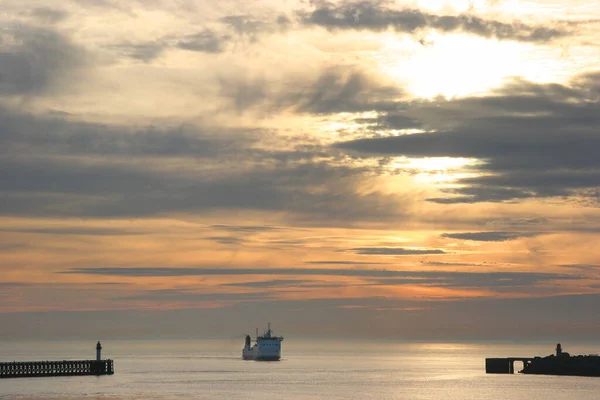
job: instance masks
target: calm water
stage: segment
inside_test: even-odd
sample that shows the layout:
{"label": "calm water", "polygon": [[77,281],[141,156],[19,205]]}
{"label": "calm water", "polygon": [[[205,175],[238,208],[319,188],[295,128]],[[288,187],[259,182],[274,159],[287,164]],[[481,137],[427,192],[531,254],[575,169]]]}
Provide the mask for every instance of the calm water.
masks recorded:
{"label": "calm water", "polygon": [[[549,355],[555,344],[426,344],[420,343],[295,341],[287,337],[283,344],[283,361],[270,363],[240,360],[243,340],[103,341],[103,357],[115,359],[115,376],[106,376],[0,379],[0,399],[86,399],[90,400],[179,399],[401,399],[415,400],[498,399],[525,400],[558,399],[597,400],[600,396],[600,378],[506,375],[485,375],[484,357]],[[95,341],[77,342],[7,342],[0,344],[0,361],[90,359],[95,357]],[[600,344],[563,344],[563,348],[573,354],[600,353]]]}

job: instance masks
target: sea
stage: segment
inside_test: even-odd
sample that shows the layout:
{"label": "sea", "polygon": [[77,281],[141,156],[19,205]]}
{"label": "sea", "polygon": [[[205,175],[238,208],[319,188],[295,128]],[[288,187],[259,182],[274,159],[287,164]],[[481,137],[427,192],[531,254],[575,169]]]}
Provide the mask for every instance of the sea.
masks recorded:
{"label": "sea", "polygon": [[[553,353],[556,343],[465,342],[453,343],[434,343],[391,341],[344,341],[324,339],[296,339],[285,337],[282,348],[282,360],[278,362],[245,361],[241,359],[243,337],[200,340],[102,340],[103,358],[114,359],[116,373],[111,376],[92,376],[0,379],[0,398],[25,400],[58,399],[115,400],[250,399],[362,399],[450,400],[506,399],[517,400],[600,400],[600,378],[532,375],[491,375],[485,373],[485,357],[543,356]],[[0,362],[82,359],[95,359],[96,339],[87,341],[10,341],[0,343]],[[564,351],[574,354],[600,353],[600,343],[562,343]],[[523,367],[516,362],[515,371]]]}

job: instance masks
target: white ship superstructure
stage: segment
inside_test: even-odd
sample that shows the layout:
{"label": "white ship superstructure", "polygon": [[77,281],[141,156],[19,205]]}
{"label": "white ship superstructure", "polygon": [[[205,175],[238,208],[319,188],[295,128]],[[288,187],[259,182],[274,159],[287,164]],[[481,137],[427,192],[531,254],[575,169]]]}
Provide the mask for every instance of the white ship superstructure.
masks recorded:
{"label": "white ship superstructure", "polygon": [[258,336],[258,330],[257,333],[257,337],[255,342],[253,345],[250,335],[247,335],[245,341],[245,345],[243,349],[243,359],[248,360],[279,361],[281,357],[281,344],[283,337],[274,335],[270,327],[270,322],[268,328],[262,336]]}

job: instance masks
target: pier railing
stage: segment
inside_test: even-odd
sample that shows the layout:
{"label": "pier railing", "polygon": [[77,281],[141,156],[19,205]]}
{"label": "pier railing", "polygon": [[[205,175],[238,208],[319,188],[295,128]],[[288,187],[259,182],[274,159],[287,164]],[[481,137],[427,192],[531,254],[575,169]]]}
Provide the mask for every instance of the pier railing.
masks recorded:
{"label": "pier railing", "polygon": [[65,376],[92,375],[110,375],[114,374],[114,367],[113,360],[65,360],[63,361],[42,361],[20,362],[10,362],[0,363],[0,378],[34,377]]}

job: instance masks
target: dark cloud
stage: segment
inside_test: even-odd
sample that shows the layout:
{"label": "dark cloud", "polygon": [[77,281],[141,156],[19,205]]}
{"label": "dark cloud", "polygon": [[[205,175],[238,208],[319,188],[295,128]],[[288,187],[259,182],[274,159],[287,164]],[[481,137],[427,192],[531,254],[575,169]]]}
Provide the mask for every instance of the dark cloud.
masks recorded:
{"label": "dark cloud", "polygon": [[572,280],[577,278],[558,274],[518,273],[509,273],[495,272],[491,273],[440,273],[438,276],[432,275],[419,276],[418,272],[413,277],[403,278],[376,279],[376,283],[383,285],[422,285],[440,287],[465,288],[477,288],[493,290],[512,291],[517,287],[530,286],[550,281],[568,279]]}
{"label": "dark cloud", "polygon": [[505,232],[499,231],[493,232],[480,232],[458,233],[448,233],[440,235],[445,238],[459,239],[466,240],[474,241],[495,242],[502,242],[506,241],[515,240],[521,238],[533,237],[539,235],[539,233],[525,232]]}
{"label": "dark cloud", "polygon": [[152,41],[136,43],[121,43],[110,47],[124,56],[146,62],[150,62],[156,59],[165,51],[172,49],[180,49],[195,52],[214,54],[225,52],[230,46],[234,46],[241,41],[256,42],[261,34],[273,33],[287,29],[290,24],[289,19],[283,15],[279,16],[276,20],[260,20],[248,15],[230,15],[219,19],[221,26],[216,29],[206,29],[196,32],[178,36],[172,35],[163,36]]}
{"label": "dark cloud", "polygon": [[543,217],[515,217],[511,218],[503,218],[484,221],[487,227],[500,228],[508,227],[511,228],[517,228],[529,227],[533,226],[536,227],[540,226],[542,227],[548,225],[551,221],[550,219]]}
{"label": "dark cloud", "polygon": [[86,63],[86,54],[84,50],[56,31],[19,24],[19,25],[0,31],[0,95],[29,95],[38,94],[55,86],[67,79],[71,78],[74,71]]}
{"label": "dark cloud", "polygon": [[457,189],[442,189],[441,191],[446,194],[457,195],[456,197],[438,197],[428,198],[427,201],[443,204],[476,203],[483,202],[498,202],[512,200],[516,200],[536,197],[536,193],[532,191],[528,191],[508,188],[497,188],[486,186],[481,187],[468,187]]}
{"label": "dark cloud", "polygon": [[319,78],[304,89],[282,95],[278,102],[283,105],[287,104],[299,112],[319,114],[326,114],[344,112],[357,112],[375,110],[395,109],[394,100],[402,95],[402,91],[397,87],[375,81],[362,72],[340,68],[331,68],[319,76]]}
{"label": "dark cloud", "polygon": [[164,36],[151,41],[134,43],[135,42],[125,42],[109,46],[109,48],[123,56],[131,58],[148,63],[153,61],[159,57],[166,51],[170,49],[180,49],[195,52],[214,54],[224,52],[227,48],[228,43],[232,40],[232,36],[228,34],[220,34],[211,30],[205,29],[205,30],[180,36]]}
{"label": "dark cloud", "polygon": [[563,264],[558,266],[562,267],[578,269],[594,271],[600,271],[600,264]]}
{"label": "dark cloud", "polygon": [[466,263],[458,262],[448,262],[428,261],[422,261],[421,263],[425,265],[438,266],[445,267],[468,266],[473,267],[477,267],[485,265],[486,264],[480,263],[472,263],[464,262]]}
{"label": "dark cloud", "polygon": [[327,3],[317,7],[313,12],[298,12],[300,20],[303,24],[320,26],[330,29],[343,29],[384,31],[391,28],[397,32],[408,33],[413,33],[421,29],[434,29],[443,32],[465,32],[484,37],[489,38],[530,42],[546,42],[550,40],[568,35],[570,33],[563,29],[543,26],[531,26],[521,22],[506,23],[492,20],[488,20],[472,15],[447,15],[439,16],[415,9],[395,10],[384,6],[382,2],[376,1],[361,1],[359,2],[347,2],[337,6]]}
{"label": "dark cloud", "polygon": [[0,282],[0,287],[9,289],[12,288],[17,288],[21,287],[30,286],[31,284],[23,282]]}
{"label": "dark cloud", "polygon": [[111,46],[111,48],[124,56],[146,62],[150,62],[159,57],[167,46],[167,44],[161,41],[151,41],[153,42],[139,43],[122,43],[117,45]]}
{"label": "dark cloud", "polygon": [[4,243],[0,244],[0,251],[6,251],[8,252],[17,250],[21,250],[29,247],[29,245],[21,243]]}
{"label": "dark cloud", "polygon": [[359,248],[354,248],[349,250],[357,254],[368,255],[416,255],[439,254],[446,254],[446,252],[442,250],[438,249],[413,249],[407,248],[385,247],[363,247]]}
{"label": "dark cloud", "polygon": [[147,290],[140,294],[116,298],[114,300],[136,301],[141,300],[189,302],[200,302],[241,301],[253,301],[269,299],[274,295],[267,293],[199,293],[188,290],[176,289],[164,289],[162,290]]}
{"label": "dark cloud", "polygon": [[133,231],[129,229],[90,227],[58,227],[56,228],[0,228],[1,233],[2,232],[29,233],[47,235],[80,235],[103,236],[137,235],[141,234],[144,232],[137,231]]}
{"label": "dark cloud", "polygon": [[563,264],[558,267],[566,268],[572,271],[576,271],[580,274],[585,276],[596,277],[600,277],[600,265],[590,264]]}
{"label": "dark cloud", "polygon": [[221,18],[221,22],[222,22],[230,26],[237,34],[244,35],[250,35],[252,36],[267,29],[267,23],[256,19],[249,15],[232,15]]}
{"label": "dark cloud", "polygon": [[286,15],[285,15],[282,14],[277,17],[276,22],[280,29],[284,31],[288,29],[291,26],[292,22]]}
{"label": "dark cloud", "polygon": [[[422,285],[436,287],[469,288],[478,288],[496,291],[511,292],[514,288],[549,283],[560,280],[577,280],[581,277],[564,274],[525,272],[466,272],[444,271],[409,271],[387,270],[317,268],[268,268],[260,269],[256,268],[246,269],[222,268],[167,268],[151,267],[129,268],[96,268],[74,268],[60,273],[63,274],[80,274],[137,277],[207,276],[248,276],[255,275],[278,276],[324,276],[353,277],[364,278],[365,284],[390,286],[407,285]],[[257,287],[282,286],[297,286],[298,288],[343,287],[349,285],[338,282],[314,282],[310,283],[299,279],[297,285],[290,279],[262,282],[250,281],[245,283],[233,284],[233,286]]]}
{"label": "dark cloud", "polygon": [[[223,96],[230,99],[236,110],[240,112],[252,110],[268,113],[287,111],[312,114],[335,114],[343,112],[362,112],[375,110],[382,111],[396,111],[398,107],[397,101],[403,96],[403,92],[396,84],[382,81],[357,68],[346,66],[328,68],[315,78],[303,76],[290,79],[283,89],[264,78],[250,78],[239,76],[221,80],[221,91]],[[407,124],[415,125],[418,121],[406,121]]]}
{"label": "dark cloud", "polygon": [[238,245],[242,243],[245,239],[239,237],[227,236],[214,236],[212,237],[207,237],[203,239],[207,240],[211,240],[224,245]]}
{"label": "dark cloud", "polygon": [[295,286],[302,286],[308,283],[313,283],[316,281],[306,280],[269,280],[267,281],[256,281],[248,282],[230,283],[221,285],[223,286],[245,287],[250,288],[275,288]]}
{"label": "dark cloud", "polygon": [[369,262],[351,261],[347,261],[333,260],[329,261],[325,260],[320,260],[322,261],[306,261],[305,264],[324,265],[368,265],[385,264],[387,263],[375,262]]}
{"label": "dark cloud", "polygon": [[221,268],[171,268],[149,267],[125,268],[91,268],[76,268],[61,272],[65,274],[80,274],[103,275],[126,276],[193,276],[234,275],[317,275],[340,276],[378,276],[385,277],[404,276],[409,273],[405,271],[381,270],[355,269],[313,268],[304,268],[300,269],[288,268],[269,268],[259,269],[255,268],[247,269]]}
{"label": "dark cloud", "polygon": [[244,233],[270,232],[282,230],[284,228],[265,225],[228,225],[216,224],[214,225],[210,225],[209,228],[214,229],[229,231],[229,232]]}
{"label": "dark cloud", "polygon": [[203,176],[187,175],[179,171],[162,171],[145,168],[146,162],[142,162],[138,165],[83,165],[78,163],[34,160],[0,161],[0,191],[4,196],[0,211],[5,215],[34,215],[115,217],[156,215],[163,213],[201,213],[219,209],[250,209],[304,214],[304,221],[314,220],[324,224],[328,221],[348,221],[348,215],[352,215],[355,222],[363,217],[380,219],[402,218],[402,213],[398,208],[398,197],[373,194],[368,197],[360,196],[353,187],[360,182],[353,180],[351,171],[345,182],[339,182],[331,187],[331,191],[315,194],[307,193],[303,187],[333,182],[345,173],[329,167],[312,165],[274,169],[250,169],[219,176]]}
{"label": "dark cloud", "polygon": [[50,8],[46,7],[38,7],[31,10],[28,14],[34,17],[38,20],[44,23],[54,24],[63,20],[70,14],[66,11],[61,9]]}
{"label": "dark cloud", "polygon": [[[300,143],[295,155],[256,148],[261,133],[254,129],[224,129],[216,127],[178,126],[170,127],[133,127],[73,122],[60,115],[30,115],[0,108],[0,192],[3,198],[0,213],[7,215],[123,217],[153,215],[176,212],[199,213],[217,209],[240,209],[284,212],[305,221],[313,219],[324,225],[333,220],[351,222],[364,217],[370,219],[403,218],[406,212],[400,205],[409,200],[375,192],[365,195],[358,190],[367,178],[365,168],[346,166],[333,162],[335,155],[329,155],[329,161],[316,156],[326,149],[316,143],[307,147]],[[175,170],[170,163],[176,159],[179,164]],[[162,157],[170,162],[158,162]]]}
{"label": "dark cloud", "polygon": [[16,113],[12,110],[0,108],[0,155],[11,155],[15,148],[24,153],[42,152],[47,155],[104,155],[113,156],[117,155],[130,156],[184,156],[213,158],[229,151],[240,150],[253,139],[241,135],[235,131],[218,130],[211,128],[202,128],[183,125],[163,128],[152,126],[141,127],[113,126],[100,124],[73,122],[59,116],[40,116]]}
{"label": "dark cloud", "polygon": [[[597,198],[600,179],[600,162],[595,150],[600,144],[600,138],[595,129],[600,122],[599,74],[588,74],[576,78],[569,85],[539,84],[518,81],[486,97],[443,100],[397,105],[404,108],[401,115],[418,119],[427,131],[419,134],[366,138],[340,143],[334,146],[361,156],[382,157],[396,156],[417,157],[458,157],[476,159],[481,163],[469,167],[470,177],[460,179],[456,187],[442,190],[447,196],[428,199],[442,204],[508,201],[528,198],[565,196]],[[389,116],[383,116],[381,124],[388,123]]]}
{"label": "dark cloud", "polygon": [[354,120],[354,122],[367,125],[375,125],[370,128],[373,130],[402,129],[419,128],[422,126],[421,122],[413,118],[404,115],[402,111],[395,111],[392,113],[387,113],[376,118],[358,118]]}
{"label": "dark cloud", "polygon": [[213,53],[219,53],[225,50],[225,45],[231,38],[226,35],[219,35],[212,31],[208,30],[203,31],[198,33],[187,35],[177,40],[176,47],[182,49],[196,52]]}

